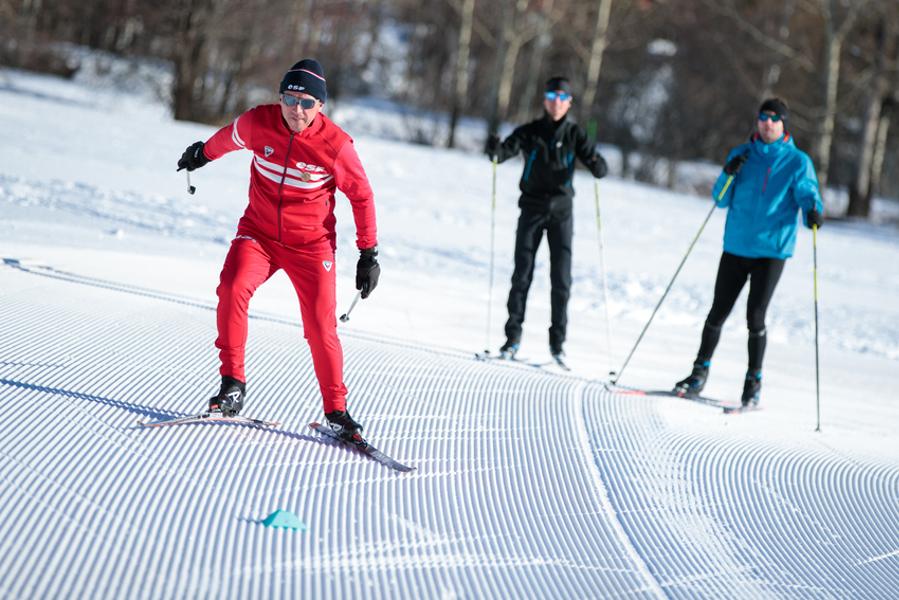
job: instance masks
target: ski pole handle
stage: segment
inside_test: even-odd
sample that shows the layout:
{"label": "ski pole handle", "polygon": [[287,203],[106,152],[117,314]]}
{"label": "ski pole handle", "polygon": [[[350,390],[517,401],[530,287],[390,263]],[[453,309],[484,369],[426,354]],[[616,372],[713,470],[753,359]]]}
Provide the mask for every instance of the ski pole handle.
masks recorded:
{"label": "ski pole handle", "polygon": [[340,321],[345,322],[349,321],[349,316],[361,296],[361,291],[358,291],[355,296],[347,312],[340,316]]}

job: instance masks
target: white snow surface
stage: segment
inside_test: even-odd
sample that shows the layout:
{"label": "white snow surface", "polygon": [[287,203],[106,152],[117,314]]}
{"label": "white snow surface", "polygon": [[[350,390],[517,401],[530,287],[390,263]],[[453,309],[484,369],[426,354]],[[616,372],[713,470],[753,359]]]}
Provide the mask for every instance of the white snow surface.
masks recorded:
{"label": "white snow surface", "polygon": [[[186,145],[209,136],[215,128],[172,121],[165,108],[129,91],[6,70],[0,78],[0,391],[0,596],[12,598],[326,597],[431,598],[496,597],[894,597],[899,585],[899,409],[899,235],[894,227],[827,222],[817,239],[821,431],[817,431],[812,234],[804,228],[771,305],[761,411],[731,417],[698,402],[612,390],[603,385],[625,359],[711,206],[710,200],[609,178],[598,183],[609,307],[604,307],[592,179],[577,173],[573,286],[567,354],[574,371],[473,360],[473,352],[500,346],[511,267],[521,161],[500,165],[497,172],[495,274],[490,295],[491,165],[478,153],[427,148],[353,133],[376,195],[383,276],[377,289],[340,327],[350,408],[375,446],[417,470],[399,475],[351,450],[328,443],[306,426],[323,415],[293,289],[279,273],[253,297],[248,350],[248,416],[279,420],[278,429],[209,424],[144,430],[136,423],[199,412],[218,385],[214,309],[218,272],[246,201],[250,154],[236,152],[192,174],[193,197],[174,165]],[[664,390],[688,373],[710,303],[725,213],[716,211],[619,382],[643,390]],[[706,394],[730,403],[738,400],[746,364],[745,293],[723,331]],[[534,275],[521,354],[535,363],[548,361],[549,290],[548,253],[542,246]],[[355,233],[348,201],[338,201],[338,311],[345,311],[354,294]],[[291,510],[308,527],[304,532],[267,528],[260,521],[277,509]],[[375,132],[383,113],[364,103],[353,105],[352,120]]]}

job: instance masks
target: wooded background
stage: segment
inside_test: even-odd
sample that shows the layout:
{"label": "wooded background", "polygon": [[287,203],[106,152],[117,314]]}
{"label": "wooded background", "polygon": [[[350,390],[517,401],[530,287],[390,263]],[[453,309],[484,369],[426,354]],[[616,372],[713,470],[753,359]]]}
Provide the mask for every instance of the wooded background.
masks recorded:
{"label": "wooded background", "polygon": [[623,176],[646,180],[659,179],[654,160],[663,159],[670,174],[681,161],[703,159],[721,163],[728,149],[750,134],[761,99],[776,94],[791,106],[788,129],[814,160],[821,185],[848,191],[847,216],[864,218],[870,214],[872,194],[899,199],[899,136],[895,135],[899,94],[899,0],[153,0],[0,0],[0,65],[68,75],[78,68],[59,48],[74,44],[133,58],[159,60],[171,73],[171,86],[164,95],[177,119],[220,123],[260,101],[259,90],[266,90],[271,101],[284,70],[301,57],[316,57],[325,65],[331,102],[350,96],[376,95],[449,116],[448,134],[418,141],[451,147],[457,144],[456,126],[461,116],[484,119],[486,133],[502,122],[519,123],[539,115],[542,82],[551,75],[566,74],[575,84],[574,116],[597,131],[599,141],[622,149]]}

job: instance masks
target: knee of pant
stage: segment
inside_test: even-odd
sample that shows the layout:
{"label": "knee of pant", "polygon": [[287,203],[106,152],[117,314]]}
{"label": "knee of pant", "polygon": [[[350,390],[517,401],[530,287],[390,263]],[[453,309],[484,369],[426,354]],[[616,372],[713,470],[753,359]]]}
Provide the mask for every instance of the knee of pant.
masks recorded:
{"label": "knee of pant", "polygon": [[221,301],[237,301],[242,300],[247,302],[252,295],[253,290],[245,285],[242,285],[240,281],[235,279],[222,279],[216,290],[217,295]]}
{"label": "knee of pant", "polygon": [[704,325],[707,328],[715,332],[720,332],[722,328],[723,323],[720,323],[714,320],[709,316],[706,321]]}
{"label": "knee of pant", "polygon": [[766,336],[766,329],[763,325],[761,328],[753,328],[751,325],[749,328],[749,336],[752,340],[752,338],[758,339]]}

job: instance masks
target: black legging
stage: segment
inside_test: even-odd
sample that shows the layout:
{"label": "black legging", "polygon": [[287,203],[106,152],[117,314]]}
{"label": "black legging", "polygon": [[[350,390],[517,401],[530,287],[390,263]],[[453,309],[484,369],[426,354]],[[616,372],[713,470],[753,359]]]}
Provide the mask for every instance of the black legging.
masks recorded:
{"label": "black legging", "polygon": [[747,279],[751,280],[747,306],[747,324],[749,332],[748,347],[748,369],[753,372],[761,370],[766,344],[765,314],[785,264],[785,259],[765,258],[747,258],[724,252],[720,261],[714,289],[714,300],[703,329],[701,345],[697,357],[697,362],[709,363],[720,338],[721,329],[732,309]]}

